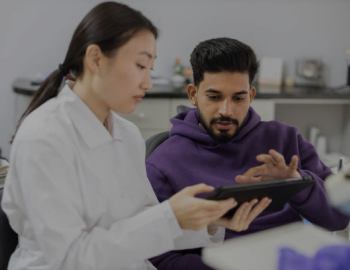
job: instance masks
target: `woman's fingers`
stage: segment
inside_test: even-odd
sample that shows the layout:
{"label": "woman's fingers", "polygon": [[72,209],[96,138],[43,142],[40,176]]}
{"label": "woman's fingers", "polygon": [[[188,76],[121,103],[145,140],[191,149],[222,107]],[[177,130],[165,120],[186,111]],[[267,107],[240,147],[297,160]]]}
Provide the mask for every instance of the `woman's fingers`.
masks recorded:
{"label": "woman's fingers", "polygon": [[207,193],[213,191],[215,188],[211,186],[207,185],[203,183],[200,184],[194,185],[193,186],[189,186],[183,189],[184,190],[182,191],[191,196],[194,196],[201,193]]}

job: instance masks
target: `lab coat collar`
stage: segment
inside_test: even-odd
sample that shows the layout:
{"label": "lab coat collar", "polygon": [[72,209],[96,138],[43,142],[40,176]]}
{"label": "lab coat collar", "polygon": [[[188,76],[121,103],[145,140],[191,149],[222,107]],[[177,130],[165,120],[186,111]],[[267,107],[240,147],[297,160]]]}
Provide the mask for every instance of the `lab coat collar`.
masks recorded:
{"label": "lab coat collar", "polygon": [[108,124],[113,126],[109,128],[113,131],[113,135],[111,135],[104,125],[103,125],[95,115],[88,107],[71,89],[74,83],[71,81],[67,81],[65,85],[59,94],[58,99],[63,101],[69,117],[72,121],[77,130],[83,139],[90,148],[94,148],[113,141],[114,140],[122,140],[120,133],[115,125],[117,121],[114,121],[116,116],[111,112],[108,116]]}

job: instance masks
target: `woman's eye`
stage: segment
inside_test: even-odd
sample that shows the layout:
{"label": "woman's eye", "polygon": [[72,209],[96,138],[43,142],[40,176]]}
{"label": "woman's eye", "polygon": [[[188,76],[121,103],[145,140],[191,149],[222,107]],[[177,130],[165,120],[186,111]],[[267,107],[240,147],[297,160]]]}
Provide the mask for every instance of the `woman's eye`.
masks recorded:
{"label": "woman's eye", "polygon": [[146,67],[139,64],[137,64],[138,68],[140,68],[142,70],[146,68]]}

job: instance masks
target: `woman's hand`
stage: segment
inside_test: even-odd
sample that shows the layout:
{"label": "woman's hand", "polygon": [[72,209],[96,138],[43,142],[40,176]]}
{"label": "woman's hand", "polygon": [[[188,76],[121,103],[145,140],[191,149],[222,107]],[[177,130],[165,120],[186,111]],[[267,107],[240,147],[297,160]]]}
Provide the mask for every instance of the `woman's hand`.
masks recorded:
{"label": "woman's hand", "polygon": [[263,198],[259,203],[257,199],[251,200],[253,201],[243,203],[236,211],[234,215],[231,219],[223,218],[211,223],[210,225],[221,226],[234,231],[239,232],[247,230],[252,221],[266,209],[272,200],[267,198]]}
{"label": "woman's hand", "polygon": [[237,202],[231,198],[226,200],[218,201],[207,200],[195,197],[196,194],[212,192],[214,189],[213,187],[203,184],[197,184],[199,185],[190,186],[183,189],[174,195],[169,199],[170,206],[171,206],[180,226],[182,229],[199,230],[205,227],[212,222],[219,219],[221,217],[228,211],[237,205]]}
{"label": "woman's hand", "polygon": [[294,155],[291,160],[289,167],[286,163],[284,158],[281,154],[274,150],[270,150],[268,154],[261,154],[256,157],[257,161],[265,163],[263,165],[251,168],[246,172],[242,175],[238,175],[235,179],[237,183],[257,182],[262,181],[275,179],[286,178],[297,178],[301,176],[297,170],[298,166],[298,156]]}

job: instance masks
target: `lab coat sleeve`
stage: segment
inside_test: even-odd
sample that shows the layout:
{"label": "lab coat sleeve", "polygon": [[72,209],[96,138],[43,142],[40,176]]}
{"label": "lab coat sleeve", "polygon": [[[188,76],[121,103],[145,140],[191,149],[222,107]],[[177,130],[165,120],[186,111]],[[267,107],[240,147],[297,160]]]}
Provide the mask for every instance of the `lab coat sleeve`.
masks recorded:
{"label": "lab coat sleeve", "polygon": [[[61,139],[54,135],[49,138],[45,137],[33,140],[26,140],[17,142],[11,166],[18,172],[19,183],[18,187],[25,202],[25,207],[24,211],[28,217],[34,232],[35,240],[43,253],[51,269],[64,270],[89,270],[118,269],[136,262],[158,255],[174,248],[174,239],[182,235],[182,230],[166,216],[170,207],[167,202],[150,207],[144,211],[129,218],[114,223],[110,228],[106,229],[99,227],[88,229],[83,218],[83,209],[79,186],[74,165],[74,151]],[[9,219],[12,224],[17,221]]]}
{"label": "lab coat sleeve", "polygon": [[[222,244],[225,234],[225,228],[221,227],[218,227],[216,233],[213,235],[209,235],[207,227],[205,227],[199,231],[189,230],[182,230],[182,233],[177,235],[173,234],[174,240],[174,245],[173,249],[176,250],[189,249],[203,247],[214,246]],[[160,204],[164,205],[163,210],[168,219],[169,224],[168,225],[171,229],[174,226],[179,226],[177,220],[171,207],[167,200]],[[177,227],[170,231],[177,232]]]}
{"label": "lab coat sleeve", "polygon": [[306,219],[315,224],[330,230],[343,230],[349,225],[349,216],[341,213],[330,205],[324,187],[324,180],[333,172],[321,162],[314,147],[299,134],[298,136],[299,154],[300,159],[298,171],[303,176],[309,175],[315,180],[315,184],[294,196],[290,201],[291,206]]}

